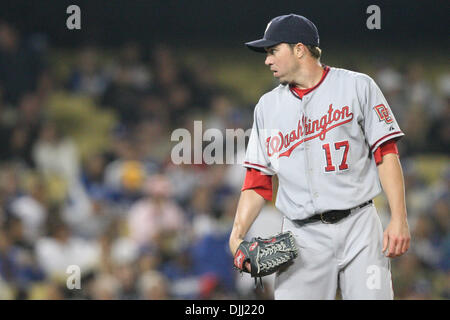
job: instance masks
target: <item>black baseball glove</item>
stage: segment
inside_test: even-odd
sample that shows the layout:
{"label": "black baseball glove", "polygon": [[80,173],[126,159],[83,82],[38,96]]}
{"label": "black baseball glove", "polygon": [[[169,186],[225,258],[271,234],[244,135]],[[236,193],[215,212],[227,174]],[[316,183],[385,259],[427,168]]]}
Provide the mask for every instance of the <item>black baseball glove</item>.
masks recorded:
{"label": "black baseball glove", "polygon": [[252,239],[250,242],[246,241],[241,242],[234,256],[234,266],[242,272],[248,272],[248,271],[244,264],[248,261],[251,265],[251,269],[250,273],[255,279],[259,277],[261,282],[261,277],[269,275],[280,269],[280,267],[290,262],[298,256],[298,251],[293,234],[289,231],[265,239],[257,237]]}

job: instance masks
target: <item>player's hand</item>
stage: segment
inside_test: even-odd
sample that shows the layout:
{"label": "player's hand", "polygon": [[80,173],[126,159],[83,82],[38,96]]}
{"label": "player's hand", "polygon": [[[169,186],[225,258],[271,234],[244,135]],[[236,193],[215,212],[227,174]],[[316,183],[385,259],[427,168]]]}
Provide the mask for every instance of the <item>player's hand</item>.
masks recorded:
{"label": "player's hand", "polygon": [[386,256],[391,258],[398,257],[404,254],[409,249],[410,245],[411,236],[410,235],[408,223],[406,219],[400,219],[398,220],[392,219],[384,232],[383,243],[383,247],[382,251],[385,252],[387,249]]}
{"label": "player's hand", "polygon": [[[232,239],[234,240],[230,240],[230,249],[232,254],[234,255],[236,253],[237,249],[242,241],[244,241],[241,239]],[[251,264],[249,262],[245,262],[244,267],[249,271],[247,272],[251,272]]]}

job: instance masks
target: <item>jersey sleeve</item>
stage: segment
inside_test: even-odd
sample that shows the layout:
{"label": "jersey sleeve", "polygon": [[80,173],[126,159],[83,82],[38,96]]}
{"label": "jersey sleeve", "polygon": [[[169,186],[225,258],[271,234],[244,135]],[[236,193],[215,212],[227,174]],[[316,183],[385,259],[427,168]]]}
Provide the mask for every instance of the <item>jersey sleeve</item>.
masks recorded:
{"label": "jersey sleeve", "polygon": [[274,175],[275,172],[271,166],[266,150],[265,146],[267,137],[264,133],[263,124],[259,110],[259,103],[255,108],[254,115],[254,119],[252,128],[244,160],[243,166],[247,168],[253,168],[258,170],[267,175]]}
{"label": "jersey sleeve", "polygon": [[369,78],[369,81],[365,91],[363,104],[364,124],[364,132],[371,151],[373,152],[381,145],[385,142],[393,139],[397,140],[405,135],[401,130],[389,105],[381,91],[373,79]]}

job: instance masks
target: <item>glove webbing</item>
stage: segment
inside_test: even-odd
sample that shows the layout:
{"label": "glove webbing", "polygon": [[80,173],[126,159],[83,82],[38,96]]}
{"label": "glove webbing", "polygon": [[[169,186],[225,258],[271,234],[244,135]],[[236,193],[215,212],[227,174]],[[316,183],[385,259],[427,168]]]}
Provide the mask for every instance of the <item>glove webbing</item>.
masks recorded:
{"label": "glove webbing", "polygon": [[[260,261],[260,256],[264,257],[268,255],[272,255],[275,250],[279,252],[284,252],[289,253],[290,250],[286,248],[285,242],[283,241],[280,243],[274,244],[267,247],[263,249],[259,249],[257,255],[257,261]],[[269,261],[265,263],[258,263],[257,268],[258,266],[258,270],[257,273],[259,274],[261,270],[264,271],[280,265],[288,261],[290,257],[289,254],[286,254],[282,256],[274,259],[274,264]]]}
{"label": "glove webbing", "polygon": [[[260,259],[260,255],[262,257],[273,254],[274,250],[289,252],[288,248],[287,250],[284,240],[282,242],[270,245],[263,249],[258,248],[257,261],[261,260]],[[275,259],[275,263],[271,264],[270,262],[262,263],[257,263],[258,271],[258,275],[262,269],[262,272],[266,270],[282,264],[289,260],[289,255],[287,254],[279,258]],[[254,277],[255,283],[254,288],[257,289],[258,287],[258,279],[259,277],[259,286],[263,291],[264,289],[263,281],[261,276]]]}

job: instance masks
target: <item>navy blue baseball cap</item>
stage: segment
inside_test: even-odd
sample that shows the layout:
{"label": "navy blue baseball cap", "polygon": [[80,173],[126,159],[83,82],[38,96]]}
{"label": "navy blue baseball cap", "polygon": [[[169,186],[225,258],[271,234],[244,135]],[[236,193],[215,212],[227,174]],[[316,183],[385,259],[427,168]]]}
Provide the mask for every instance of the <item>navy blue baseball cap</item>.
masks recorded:
{"label": "navy blue baseball cap", "polygon": [[303,16],[294,14],[290,14],[288,15],[284,15],[273,18],[267,25],[263,38],[261,39],[245,43],[248,48],[254,51],[266,53],[264,47],[270,47],[282,43],[290,43],[295,44],[300,42],[307,45],[319,46],[319,37],[318,30],[312,22]]}

